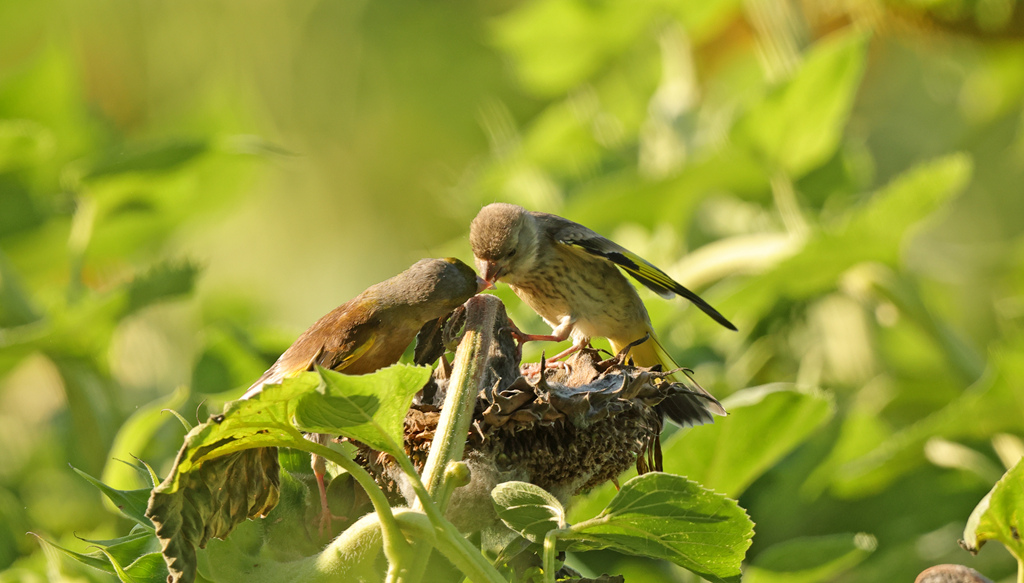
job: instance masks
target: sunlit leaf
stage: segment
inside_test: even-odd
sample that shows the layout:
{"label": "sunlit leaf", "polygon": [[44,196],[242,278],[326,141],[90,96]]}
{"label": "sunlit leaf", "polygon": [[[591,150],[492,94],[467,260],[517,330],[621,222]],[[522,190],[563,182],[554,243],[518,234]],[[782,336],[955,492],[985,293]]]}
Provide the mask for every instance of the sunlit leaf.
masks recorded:
{"label": "sunlit leaf", "polygon": [[1024,544],[1021,534],[1024,529],[1024,459],[1021,459],[1008,471],[1000,479],[989,493],[984,497],[971,514],[967,522],[961,546],[974,554],[989,540],[999,540],[1020,561],[1024,561]]}
{"label": "sunlit leaf", "polygon": [[583,3],[572,0],[533,0],[510,11],[497,20],[494,26],[494,42],[513,57],[519,77],[527,88],[542,96],[556,95],[581,82],[622,49],[642,31],[649,21],[653,5],[649,3]]}
{"label": "sunlit leaf", "polygon": [[735,501],[706,489],[682,477],[661,473],[649,473],[627,481],[603,513],[595,518],[572,526],[571,533],[562,538],[576,541],[572,550],[592,550],[608,548],[628,554],[669,560],[710,581],[739,582],[740,566],[751,543],[754,525],[744,511]]}
{"label": "sunlit leaf", "polygon": [[717,306],[724,313],[744,313],[751,321],[760,318],[782,299],[805,299],[836,288],[841,275],[855,265],[870,261],[893,265],[899,261],[901,244],[911,227],[928,216],[964,188],[970,176],[972,166],[969,159],[962,155],[952,155],[914,168],[896,179],[858,208],[852,209],[839,220],[812,236],[798,253],[780,263],[764,274],[747,281],[741,289]]}
{"label": "sunlit leaf", "polygon": [[344,435],[362,442],[377,450],[398,455],[405,455],[402,449],[404,421],[414,395],[425,385],[431,374],[431,368],[405,365],[394,365],[370,375],[347,375],[323,368],[318,369],[324,380],[323,392],[314,392],[301,397],[294,414],[296,425],[307,432]]}
{"label": "sunlit leaf", "polygon": [[840,142],[864,68],[868,36],[860,32],[843,32],[821,41],[814,45],[794,77],[772,92],[752,109],[737,127],[737,140],[748,139],[761,155],[786,170],[793,176],[798,176],[823,163],[834,153]]}

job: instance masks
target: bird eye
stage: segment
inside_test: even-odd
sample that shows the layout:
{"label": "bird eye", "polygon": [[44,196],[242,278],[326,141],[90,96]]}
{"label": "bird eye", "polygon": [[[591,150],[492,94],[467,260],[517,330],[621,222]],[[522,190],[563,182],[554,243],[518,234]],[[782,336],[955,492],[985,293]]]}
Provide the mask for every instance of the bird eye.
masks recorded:
{"label": "bird eye", "polygon": [[515,249],[513,249],[508,252],[507,257],[511,258],[512,257],[515,255],[517,250]]}

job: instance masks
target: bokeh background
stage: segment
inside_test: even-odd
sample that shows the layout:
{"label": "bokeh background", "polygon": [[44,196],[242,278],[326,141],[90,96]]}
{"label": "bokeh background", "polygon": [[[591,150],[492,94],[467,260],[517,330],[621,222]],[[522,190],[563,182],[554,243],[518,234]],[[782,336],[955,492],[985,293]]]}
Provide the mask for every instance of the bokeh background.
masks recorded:
{"label": "bokeh background", "polygon": [[[996,580],[1012,580],[1016,564],[995,542],[973,558],[955,544],[973,507],[1021,452],[1024,433],[1024,191],[1024,9],[1014,0],[855,1],[716,0],[338,1],[1,0],[0,5],[0,581],[109,581],[111,577],[43,547],[29,532],[79,551],[130,528],[68,464],[124,489],[145,485],[126,461],[137,455],[165,473],[184,432],[167,407],[194,421],[238,394],[316,317],[423,256],[455,255],[469,262],[468,223],[483,204],[501,200],[572,217],[640,253],[701,294],[739,326],[740,333],[725,331],[681,300],[668,302],[645,293],[655,325],[674,357],[720,398],[752,386],[783,381],[829,401],[828,411],[737,496],[757,524],[748,580],[770,581],[786,548],[827,548],[832,535],[862,533],[829,568],[800,581],[909,581],[928,565],[952,561],[972,565]],[[610,556],[589,557],[583,563],[645,581],[688,581],[679,569]],[[505,290],[499,291],[521,328],[542,332],[545,326]]]}

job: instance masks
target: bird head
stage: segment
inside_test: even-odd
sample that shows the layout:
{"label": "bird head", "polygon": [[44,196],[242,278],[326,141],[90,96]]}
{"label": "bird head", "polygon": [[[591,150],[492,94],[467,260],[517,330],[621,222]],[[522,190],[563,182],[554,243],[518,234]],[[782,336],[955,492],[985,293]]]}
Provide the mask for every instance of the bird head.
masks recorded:
{"label": "bird head", "polygon": [[499,280],[515,280],[518,274],[525,273],[532,269],[535,261],[538,241],[538,228],[534,216],[520,206],[503,203],[494,203],[484,207],[473,221],[470,230],[470,241],[474,254],[476,265],[484,280],[491,284]]}
{"label": "bird head", "polygon": [[395,300],[409,305],[430,306],[431,312],[428,318],[436,318],[456,308],[477,293],[488,287],[487,283],[475,273],[471,267],[458,259],[449,257],[442,259],[423,259],[398,276],[380,285],[389,285],[389,293]]}

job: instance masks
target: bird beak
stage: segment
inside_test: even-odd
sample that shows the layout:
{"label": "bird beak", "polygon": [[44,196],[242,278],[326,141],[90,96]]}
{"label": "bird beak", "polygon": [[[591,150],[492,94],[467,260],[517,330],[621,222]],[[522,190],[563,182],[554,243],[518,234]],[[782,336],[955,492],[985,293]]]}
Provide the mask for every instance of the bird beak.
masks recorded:
{"label": "bird beak", "polygon": [[488,283],[488,289],[494,289],[497,287],[494,284],[500,277],[503,273],[503,268],[498,265],[498,262],[480,259],[476,259],[477,270],[481,273],[483,278]]}
{"label": "bird beak", "polygon": [[493,284],[478,276],[476,277],[477,285],[477,294],[485,290],[495,288]]}

